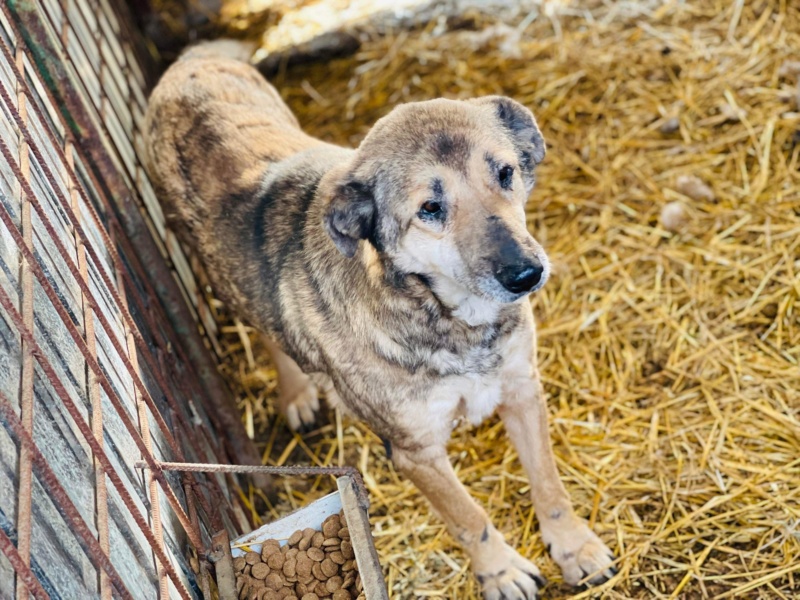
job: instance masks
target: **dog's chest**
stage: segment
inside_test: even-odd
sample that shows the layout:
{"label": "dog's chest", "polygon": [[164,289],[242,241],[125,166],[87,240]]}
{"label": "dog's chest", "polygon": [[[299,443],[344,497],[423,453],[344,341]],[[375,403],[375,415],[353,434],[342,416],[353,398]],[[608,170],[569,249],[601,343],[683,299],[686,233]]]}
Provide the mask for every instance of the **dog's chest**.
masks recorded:
{"label": "dog's chest", "polygon": [[502,359],[494,347],[474,346],[457,352],[444,348],[433,351],[427,361],[430,368],[442,375],[457,374],[481,374],[491,372],[497,368]]}
{"label": "dog's chest", "polygon": [[533,372],[534,368],[531,350],[532,334],[522,330],[511,335],[505,343],[495,350],[496,362],[491,369],[478,372],[470,372],[448,377],[440,383],[441,398],[448,398],[442,405],[450,407],[452,419],[465,419],[474,425],[479,424],[494,412],[506,396],[514,394],[533,384]]}
{"label": "dog's chest", "polygon": [[425,334],[429,339],[420,347],[428,355],[424,357],[428,369],[442,376],[476,375],[489,376],[502,368],[502,363],[506,360],[503,354],[513,334],[516,321],[511,320],[503,323],[494,324],[475,329],[442,326],[442,330],[428,330]]}
{"label": "dog's chest", "polygon": [[468,376],[458,378],[453,387],[453,392],[458,395],[459,400],[454,419],[465,419],[474,425],[478,425],[495,411],[502,399],[503,386],[498,376]]}

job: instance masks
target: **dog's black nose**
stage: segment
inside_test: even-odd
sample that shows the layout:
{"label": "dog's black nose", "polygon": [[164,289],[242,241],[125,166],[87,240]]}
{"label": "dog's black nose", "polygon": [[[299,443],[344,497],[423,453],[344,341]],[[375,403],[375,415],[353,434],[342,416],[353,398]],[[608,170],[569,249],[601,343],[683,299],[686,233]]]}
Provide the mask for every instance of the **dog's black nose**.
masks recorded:
{"label": "dog's black nose", "polygon": [[537,261],[535,262],[529,262],[501,267],[496,273],[497,280],[509,291],[516,294],[529,292],[540,282],[543,272],[543,266]]}

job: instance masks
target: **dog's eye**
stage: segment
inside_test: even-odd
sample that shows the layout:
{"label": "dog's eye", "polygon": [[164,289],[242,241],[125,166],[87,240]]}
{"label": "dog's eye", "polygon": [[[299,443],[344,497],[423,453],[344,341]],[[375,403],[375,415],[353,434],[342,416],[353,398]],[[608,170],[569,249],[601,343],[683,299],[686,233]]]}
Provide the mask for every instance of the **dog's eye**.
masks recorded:
{"label": "dog's eye", "polygon": [[432,200],[429,200],[422,204],[420,208],[419,213],[420,217],[427,218],[437,218],[441,216],[443,212],[442,207],[440,203]]}
{"label": "dog's eye", "polygon": [[503,189],[507,190],[511,189],[513,180],[514,169],[509,165],[505,165],[499,169],[498,174],[499,183]]}

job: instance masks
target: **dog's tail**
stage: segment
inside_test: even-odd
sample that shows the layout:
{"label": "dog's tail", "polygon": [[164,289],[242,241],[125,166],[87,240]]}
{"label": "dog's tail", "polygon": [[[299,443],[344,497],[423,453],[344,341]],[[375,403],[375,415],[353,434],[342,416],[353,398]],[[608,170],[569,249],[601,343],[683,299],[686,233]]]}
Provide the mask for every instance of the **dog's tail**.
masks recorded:
{"label": "dog's tail", "polygon": [[254,42],[227,38],[221,38],[215,40],[201,41],[186,48],[180,56],[179,60],[199,58],[226,58],[243,62],[249,62],[258,45]]}

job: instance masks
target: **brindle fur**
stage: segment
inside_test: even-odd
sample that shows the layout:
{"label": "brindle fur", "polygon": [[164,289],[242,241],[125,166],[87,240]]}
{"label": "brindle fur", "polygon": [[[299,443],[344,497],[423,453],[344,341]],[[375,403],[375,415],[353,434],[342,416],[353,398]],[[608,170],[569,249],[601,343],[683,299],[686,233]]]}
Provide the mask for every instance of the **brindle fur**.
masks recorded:
{"label": "brindle fur", "polygon": [[[435,100],[398,106],[375,125],[357,150],[336,147],[306,135],[277,92],[248,64],[223,56],[236,46],[212,43],[190,50],[168,70],[152,94],[147,117],[148,167],[171,226],[203,261],[216,291],[245,319],[266,334],[280,375],[281,404],[294,426],[311,423],[317,404],[315,383],[325,388],[329,398],[365,421],[391,446],[395,466],[415,482],[469,553],[487,598],[533,598],[543,582],[536,567],[513,550],[459,483],[444,452],[455,419],[462,415],[476,423],[498,409],[531,480],[532,497],[545,542],[570,583],[603,581],[613,573],[611,552],[575,513],[557,473],[547,430],[547,415],[536,364],[534,324],[526,294],[513,294],[501,286],[495,274],[516,260],[538,261],[544,269],[537,290],[547,277],[547,255],[526,230],[524,206],[535,179],[535,165],[544,158],[544,143],[531,112],[509,98],[489,97],[469,101]],[[435,220],[419,208],[429,199],[445,207]],[[498,185],[498,168],[513,166],[513,176]]]}

